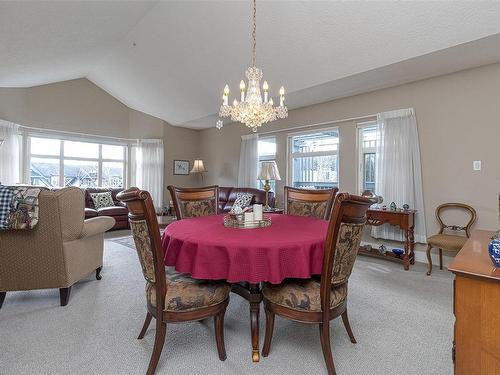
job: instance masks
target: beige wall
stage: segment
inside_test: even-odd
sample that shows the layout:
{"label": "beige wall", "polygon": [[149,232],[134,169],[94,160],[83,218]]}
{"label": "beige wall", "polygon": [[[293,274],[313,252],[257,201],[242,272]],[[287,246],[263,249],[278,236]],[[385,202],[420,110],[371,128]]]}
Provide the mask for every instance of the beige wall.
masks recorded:
{"label": "beige wall", "polygon": [[[264,126],[262,131],[276,131],[298,126],[365,116],[389,110],[412,107],[416,109],[421,155],[426,221],[429,234],[436,231],[437,225],[434,216],[434,207],[443,202],[458,201],[472,205],[478,212],[477,228],[498,229],[498,196],[500,192],[500,157],[499,150],[500,126],[498,119],[500,76],[500,63],[351,97],[290,111],[288,118]],[[223,185],[236,185],[240,145],[240,135],[250,133],[241,124],[229,124],[220,131],[214,128],[202,131],[200,141],[201,153],[209,169],[207,182]],[[340,153],[340,186],[342,190],[354,192],[357,186],[357,159],[355,122],[338,123],[341,138]],[[283,179],[286,169],[286,146],[287,132],[277,132],[277,163]],[[472,160],[482,160],[482,171],[472,171]],[[281,194],[285,180],[276,187]]]}
{"label": "beige wall", "polygon": [[[173,176],[172,159],[186,159],[192,161],[198,156],[199,140],[199,132],[188,129],[174,127],[160,119],[129,108],[119,101],[86,79],[78,79],[28,88],[0,88],[0,119],[11,121],[21,125],[39,128],[101,136],[125,138],[129,139],[144,138],[163,138],[165,146],[165,184],[194,185],[198,182],[195,176]],[[165,200],[169,199],[165,188]]]}

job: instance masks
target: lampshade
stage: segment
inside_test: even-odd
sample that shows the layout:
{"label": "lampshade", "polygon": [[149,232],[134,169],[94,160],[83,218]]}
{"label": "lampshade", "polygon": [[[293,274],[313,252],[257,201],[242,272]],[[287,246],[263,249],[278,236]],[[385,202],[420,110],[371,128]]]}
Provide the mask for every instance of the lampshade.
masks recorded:
{"label": "lampshade", "polygon": [[190,172],[191,173],[197,173],[206,172],[206,170],[203,163],[203,160],[199,159],[195,160],[194,161],[193,167]]}
{"label": "lampshade", "polygon": [[262,162],[260,172],[257,179],[260,180],[281,180],[279,172],[277,165],[275,161],[269,161],[267,162]]}

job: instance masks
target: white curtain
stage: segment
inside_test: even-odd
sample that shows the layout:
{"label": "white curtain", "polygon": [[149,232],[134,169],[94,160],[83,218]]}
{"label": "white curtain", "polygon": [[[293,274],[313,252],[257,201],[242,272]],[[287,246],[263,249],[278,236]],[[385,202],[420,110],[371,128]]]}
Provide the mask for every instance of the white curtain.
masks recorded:
{"label": "white curtain", "polygon": [[257,187],[258,165],[258,134],[251,134],[242,136],[239,165],[238,178],[238,187]]}
{"label": "white curtain", "polygon": [[20,183],[20,145],[21,141],[19,133],[19,126],[13,123],[1,120],[0,121],[0,183],[4,185],[14,185]]}
{"label": "white curtain", "polygon": [[[390,202],[395,202],[399,208],[406,204],[412,209],[416,209],[415,242],[425,243],[426,237],[425,215],[424,210],[420,153],[416,117],[413,108],[381,113],[377,115],[377,135],[375,192],[383,197],[384,203],[389,208]],[[403,240],[403,233],[399,228],[385,224],[379,227],[372,227],[372,237],[401,241]]]}
{"label": "white curtain", "polygon": [[163,203],[164,149],[163,141],[160,139],[143,139],[137,141],[137,147],[135,151],[135,163],[132,173],[131,184],[136,186],[141,189],[149,192],[153,200],[156,211],[160,212],[163,207]]}

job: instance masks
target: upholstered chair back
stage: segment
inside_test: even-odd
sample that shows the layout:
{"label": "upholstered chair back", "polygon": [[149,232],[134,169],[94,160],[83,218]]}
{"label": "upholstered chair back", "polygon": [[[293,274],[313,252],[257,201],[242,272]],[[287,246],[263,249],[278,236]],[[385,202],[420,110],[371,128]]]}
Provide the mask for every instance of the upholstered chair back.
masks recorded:
{"label": "upholstered chair back", "polygon": [[151,196],[147,191],[143,191],[136,188],[131,188],[118,194],[117,199],[126,204],[129,210],[129,222],[143,274],[147,284],[145,289],[150,293],[154,292],[157,297],[156,305],[160,314],[165,303],[166,286],[165,269],[161,247],[161,242],[160,233],[155,210]]}
{"label": "upholstered chair back", "polygon": [[327,220],[329,219],[334,198],[338,190],[337,188],[316,190],[302,189],[285,186],[284,190],[285,194],[285,213],[292,215],[316,217]]}
{"label": "upholstered chair back", "polygon": [[[468,238],[470,235],[470,230],[472,226],[476,220],[477,216],[476,210],[472,207],[468,205],[461,203],[445,203],[438,206],[435,213],[438,221],[440,225],[440,229],[439,234],[446,232],[453,232],[453,234],[458,234],[461,230]],[[446,224],[442,214],[446,211],[451,209],[457,209],[463,211],[468,214],[469,218],[468,222],[463,226],[457,225],[450,225]]]}
{"label": "upholstered chair back", "polygon": [[366,214],[369,207],[377,201],[373,198],[357,196],[346,193],[338,193],[335,198],[333,205],[325,244],[323,266],[321,278],[321,296],[322,310],[327,312],[330,305],[330,292],[332,285],[337,286],[347,283],[352,271],[358,251],[361,240],[363,229],[366,222]]}
{"label": "upholstered chair back", "polygon": [[193,217],[198,217],[212,215],[216,215],[218,211],[219,202],[218,204],[218,186],[212,186],[197,188],[183,188],[171,186],[167,186],[171,195],[177,219],[181,219]]}

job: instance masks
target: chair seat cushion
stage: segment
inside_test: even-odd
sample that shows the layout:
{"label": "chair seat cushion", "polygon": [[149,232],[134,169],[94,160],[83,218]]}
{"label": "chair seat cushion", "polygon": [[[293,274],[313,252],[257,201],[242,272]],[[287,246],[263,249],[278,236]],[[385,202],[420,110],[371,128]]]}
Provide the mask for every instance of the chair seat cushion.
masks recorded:
{"label": "chair seat cushion", "polygon": [[[178,273],[171,267],[166,267],[166,280],[167,288],[164,311],[171,312],[186,312],[208,307],[219,304],[229,298],[229,294],[231,289],[229,284],[217,281],[193,279],[186,274]],[[147,282],[146,289],[146,294],[148,302],[156,308],[156,289],[153,284]]]}
{"label": "chair seat cushion", "polygon": [[[321,311],[320,292],[320,281],[313,279],[302,280],[298,279],[286,280],[278,285],[268,283],[264,284],[263,293],[264,298],[270,302],[291,309],[301,311],[317,312]],[[345,283],[332,287],[330,295],[330,309],[335,308],[344,302],[347,296],[347,284]]]}
{"label": "chair seat cushion", "polygon": [[463,236],[455,235],[441,234],[437,234],[427,238],[427,243],[434,247],[449,250],[459,251],[463,246],[467,240],[467,237]]}

